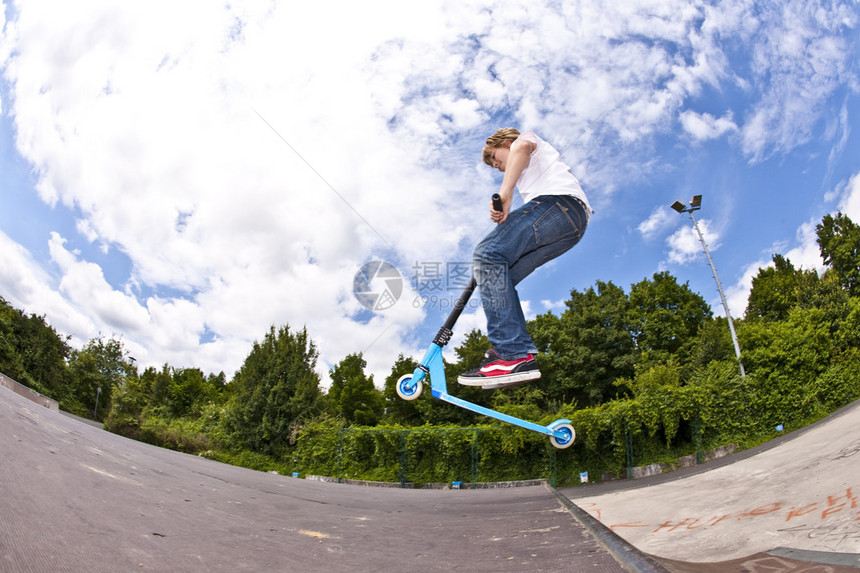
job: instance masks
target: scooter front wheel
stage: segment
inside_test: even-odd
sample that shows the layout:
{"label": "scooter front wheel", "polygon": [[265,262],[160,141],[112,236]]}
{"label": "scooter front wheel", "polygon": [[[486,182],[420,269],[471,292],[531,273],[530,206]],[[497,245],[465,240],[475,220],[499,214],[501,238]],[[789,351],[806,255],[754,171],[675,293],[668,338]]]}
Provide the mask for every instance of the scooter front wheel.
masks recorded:
{"label": "scooter front wheel", "polygon": [[405,400],[409,401],[417,399],[422,394],[423,384],[421,380],[413,384],[412,382],[413,374],[405,374],[397,382],[395,388],[399,397]]}
{"label": "scooter front wheel", "polygon": [[564,423],[553,427],[554,431],[564,434],[560,437],[554,435],[550,436],[550,440],[553,446],[558,449],[565,449],[569,447],[574,443],[576,434],[574,429],[571,424]]}

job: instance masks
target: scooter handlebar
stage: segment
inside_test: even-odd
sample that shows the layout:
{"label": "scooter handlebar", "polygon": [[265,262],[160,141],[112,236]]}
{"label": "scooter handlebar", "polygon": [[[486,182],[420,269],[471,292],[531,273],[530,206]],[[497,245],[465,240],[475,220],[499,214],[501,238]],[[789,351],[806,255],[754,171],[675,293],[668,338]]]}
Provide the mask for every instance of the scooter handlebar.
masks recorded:
{"label": "scooter handlebar", "polygon": [[492,201],[493,207],[495,211],[502,211],[503,207],[500,195],[496,193],[492,195]]}

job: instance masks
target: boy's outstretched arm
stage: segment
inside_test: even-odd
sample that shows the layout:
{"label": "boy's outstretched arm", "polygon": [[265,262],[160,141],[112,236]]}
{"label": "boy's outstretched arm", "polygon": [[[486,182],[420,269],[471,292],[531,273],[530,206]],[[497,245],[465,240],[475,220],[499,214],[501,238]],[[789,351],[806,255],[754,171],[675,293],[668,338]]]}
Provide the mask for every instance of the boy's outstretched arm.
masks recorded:
{"label": "boy's outstretched arm", "polygon": [[510,211],[511,204],[516,183],[523,171],[529,164],[531,154],[537,145],[527,140],[517,140],[511,144],[510,150],[505,167],[504,176],[498,192],[502,200],[503,210],[500,212],[493,209],[492,202],[490,202],[490,209],[491,219],[495,222],[500,224],[506,220]]}

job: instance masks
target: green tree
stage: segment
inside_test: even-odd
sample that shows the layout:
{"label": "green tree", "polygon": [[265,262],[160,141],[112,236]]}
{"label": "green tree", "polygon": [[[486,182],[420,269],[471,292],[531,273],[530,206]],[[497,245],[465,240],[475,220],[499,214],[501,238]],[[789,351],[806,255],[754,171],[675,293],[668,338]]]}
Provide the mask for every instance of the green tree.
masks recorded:
{"label": "green tree", "polygon": [[700,295],[690,290],[688,283],[680,285],[674,276],[667,272],[654,273],[652,280],[646,279],[632,286],[629,297],[630,303],[630,318],[636,346],[643,354],[646,361],[652,364],[666,363],[672,356],[677,356],[680,361],[685,361],[693,350],[691,345],[701,327],[712,315],[710,307]]}
{"label": "green tree", "polygon": [[618,381],[632,390],[637,406],[629,411],[627,422],[633,426],[641,425],[652,436],[658,436],[669,446],[676,438],[687,439],[690,437],[678,434],[682,427],[686,428],[689,421],[700,412],[700,404],[704,399],[704,394],[700,388],[683,385],[681,381],[681,369],[675,360],[671,359],[666,363],[639,369],[633,380]]}
{"label": "green tree", "polygon": [[469,370],[478,368],[484,359],[487,352],[492,346],[487,336],[480,329],[472,329],[465,337],[461,345],[454,349],[458,362],[452,367],[458,370],[458,375],[460,370]]}
{"label": "green tree", "polygon": [[169,403],[170,388],[173,381],[173,369],[166,362],[158,372],[154,368],[147,370],[147,387],[151,394],[149,401],[150,405],[155,406],[167,407]]}
{"label": "green tree", "polygon": [[856,312],[857,303],[860,297],[852,297],[844,287],[840,279],[835,272],[828,271],[819,279],[816,273],[805,274],[798,288],[799,309],[819,311],[816,315],[822,326],[828,331],[834,345],[834,356],[852,352],[859,347],[860,337],[860,332],[856,318]]}
{"label": "green tree", "polygon": [[201,406],[213,400],[215,393],[214,389],[207,384],[202,371],[196,368],[186,368],[184,369],[173,369],[170,383],[168,387],[168,412],[172,417],[177,418],[199,413]]}
{"label": "green tree", "polygon": [[157,372],[154,368],[148,367],[139,375],[127,376],[121,387],[114,394],[112,399],[111,416],[140,416],[150,404],[152,389]]}
{"label": "green tree", "polygon": [[112,396],[115,390],[123,386],[129,373],[134,372],[134,367],[127,359],[127,353],[120,339],[99,337],[91,340],[80,350],[73,351],[69,364],[69,380],[66,395],[68,401],[66,405],[69,411],[84,415],[98,413],[101,418],[110,410]]}
{"label": "green tree", "polygon": [[842,285],[852,296],[860,295],[860,227],[847,216],[839,212],[835,217],[829,214],[824,217],[822,221],[816,228],[820,252],[825,264],[830,266],[839,278]]}
{"label": "green tree", "polygon": [[67,337],[62,337],[45,321],[45,317],[32,314],[28,316],[22,311],[14,308],[0,296],[0,371],[24,385],[59,401],[66,399],[67,360],[71,352]]}
{"label": "green tree", "polygon": [[596,285],[583,292],[572,290],[564,312],[558,317],[550,313],[538,316],[530,325],[532,336],[540,352],[538,359],[542,374],[541,383],[549,400],[559,403],[575,402],[587,405],[597,405],[609,399],[617,390],[613,383],[618,378],[629,378],[633,377],[636,355],[629,319],[630,303],[623,289],[610,282],[597,281]]}
{"label": "green tree", "polygon": [[218,403],[222,403],[226,401],[232,387],[227,384],[225,372],[221,371],[217,374],[211,373],[207,376],[207,383],[214,393],[214,400]]}
{"label": "green tree", "polygon": [[[414,401],[405,401],[396,394],[396,385],[401,376],[414,372],[417,362],[400,354],[385,382],[384,392],[385,404],[389,423],[412,425],[433,424],[468,425],[474,423],[478,419],[474,413],[433,398],[431,394],[431,380],[429,376],[423,380],[423,393]],[[477,387],[459,385],[456,380],[460,373],[478,367],[486,352],[491,346],[486,336],[479,330],[475,329],[466,335],[463,344],[453,349],[459,360],[452,364],[443,359],[447,391],[451,395],[484,406],[490,406],[493,393]]]}
{"label": "green tree", "polygon": [[330,409],[333,413],[341,414],[348,423],[362,425],[373,426],[377,424],[382,415],[384,407],[384,400],[381,392],[374,387],[373,376],[367,376],[364,371],[366,364],[362,353],[348,355],[329,372],[332,382],[329,394],[330,400]]}
{"label": "green tree", "polygon": [[692,349],[687,364],[687,369],[682,369],[683,374],[688,374],[687,370],[693,370],[706,367],[713,361],[731,361],[736,363],[736,358],[727,321],[724,317],[720,317],[707,321],[701,327],[695,343],[691,345]]}
{"label": "green tree", "polygon": [[745,314],[745,318],[759,318],[771,321],[786,319],[790,310],[799,304],[799,289],[802,282],[812,277],[804,277],[805,273],[816,273],[812,271],[804,271],[795,268],[789,260],[779,254],[774,254],[772,258],[773,267],[760,268],[758,273],[753,279],[747,307]]}
{"label": "green tree", "polygon": [[798,423],[815,414],[821,414],[807,399],[816,378],[826,370],[834,355],[834,339],[830,323],[824,310],[795,308],[784,321],[768,323],[761,321],[744,324],[743,332],[744,346],[743,360],[748,376],[752,376],[755,384],[755,393],[748,396],[756,413],[767,426],[779,423]]}
{"label": "green tree", "polygon": [[227,417],[230,428],[239,444],[261,453],[280,454],[289,446],[292,432],[300,422],[315,415],[318,411],[320,399],[319,377],[315,370],[318,353],[306,330],[292,333],[287,325],[276,330],[273,325],[261,342],[255,342],[250,353],[231,381],[235,385],[228,407]]}

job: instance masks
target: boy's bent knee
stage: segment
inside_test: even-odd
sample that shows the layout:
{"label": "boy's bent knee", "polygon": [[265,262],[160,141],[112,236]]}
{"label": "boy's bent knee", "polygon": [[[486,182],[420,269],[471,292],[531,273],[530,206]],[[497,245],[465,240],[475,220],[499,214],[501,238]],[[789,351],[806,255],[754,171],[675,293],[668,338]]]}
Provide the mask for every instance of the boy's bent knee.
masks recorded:
{"label": "boy's bent knee", "polygon": [[473,253],[473,261],[475,264],[482,263],[493,263],[497,264],[505,261],[505,258],[502,252],[491,243],[481,242],[475,249]]}

